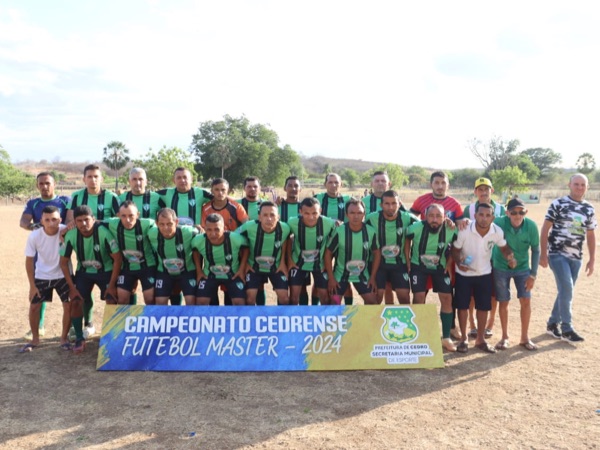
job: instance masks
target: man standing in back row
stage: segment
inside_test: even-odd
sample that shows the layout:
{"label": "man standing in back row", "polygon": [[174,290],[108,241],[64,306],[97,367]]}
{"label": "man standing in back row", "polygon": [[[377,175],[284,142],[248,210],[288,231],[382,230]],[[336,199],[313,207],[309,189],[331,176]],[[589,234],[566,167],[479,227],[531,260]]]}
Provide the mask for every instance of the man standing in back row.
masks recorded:
{"label": "man standing in back row", "polygon": [[583,242],[587,238],[589,260],[585,269],[588,276],[593,275],[596,249],[595,231],[597,224],[594,207],[588,202],[583,200],[588,188],[588,180],[586,176],[578,173],[570,178],[569,187],[570,191],[569,195],[557,199],[550,205],[541,229],[540,244],[541,249],[540,264],[544,268],[549,266],[554,274],[558,290],[553,309],[547,324],[547,333],[555,338],[575,342],[579,342],[585,340],[574,329],[572,325],[572,312],[573,290],[582,262],[582,254]]}

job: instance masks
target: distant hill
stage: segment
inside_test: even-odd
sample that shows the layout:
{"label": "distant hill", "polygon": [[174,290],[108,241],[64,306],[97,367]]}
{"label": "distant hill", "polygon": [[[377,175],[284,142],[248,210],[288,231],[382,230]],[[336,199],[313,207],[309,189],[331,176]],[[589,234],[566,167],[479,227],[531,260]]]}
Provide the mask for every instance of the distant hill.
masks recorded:
{"label": "distant hill", "polygon": [[300,156],[305,169],[311,174],[321,174],[325,173],[325,169],[328,165],[333,172],[340,172],[345,169],[352,169],[360,173],[362,173],[370,170],[385,163],[350,159],[339,159],[326,157],[317,155],[317,156],[308,157]]}

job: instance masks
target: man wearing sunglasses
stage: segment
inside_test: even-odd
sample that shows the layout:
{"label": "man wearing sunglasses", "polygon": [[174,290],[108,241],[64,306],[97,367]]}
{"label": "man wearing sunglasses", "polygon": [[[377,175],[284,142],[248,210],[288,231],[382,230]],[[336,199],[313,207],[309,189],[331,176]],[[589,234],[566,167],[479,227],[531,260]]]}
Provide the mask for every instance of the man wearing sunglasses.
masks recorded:
{"label": "man wearing sunglasses", "polygon": [[510,298],[510,279],[514,281],[521,307],[520,315],[521,319],[521,332],[520,345],[528,350],[536,350],[537,346],[529,338],[528,332],[531,313],[531,291],[534,286],[539,262],[540,252],[538,228],[534,221],[526,217],[527,211],[526,206],[521,199],[516,198],[509,201],[507,207],[508,215],[495,218],[494,223],[502,229],[508,245],[513,250],[516,267],[510,268],[507,261],[498,248],[494,248],[492,259],[494,284],[496,298],[499,305],[499,313],[502,331],[502,338],[496,345],[496,349],[504,350],[509,347],[508,324],[508,306]]}

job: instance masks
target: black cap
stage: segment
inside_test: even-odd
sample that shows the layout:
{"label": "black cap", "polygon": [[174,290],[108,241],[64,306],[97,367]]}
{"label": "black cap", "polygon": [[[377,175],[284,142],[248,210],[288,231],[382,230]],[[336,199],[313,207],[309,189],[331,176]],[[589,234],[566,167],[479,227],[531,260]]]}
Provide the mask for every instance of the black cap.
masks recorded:
{"label": "black cap", "polygon": [[511,210],[517,207],[522,207],[520,208],[526,209],[526,205],[525,204],[522,200],[518,198],[514,198],[509,201],[507,205],[507,210]]}

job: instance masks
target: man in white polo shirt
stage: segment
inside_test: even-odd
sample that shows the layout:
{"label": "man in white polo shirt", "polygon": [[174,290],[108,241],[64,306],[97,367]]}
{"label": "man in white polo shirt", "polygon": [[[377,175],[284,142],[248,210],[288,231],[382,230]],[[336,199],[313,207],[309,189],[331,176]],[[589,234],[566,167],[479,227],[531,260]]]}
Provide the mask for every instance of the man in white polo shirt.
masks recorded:
{"label": "man in white polo shirt", "polygon": [[496,349],[485,341],[484,332],[488,314],[491,308],[492,284],[493,284],[491,258],[494,246],[498,246],[503,256],[507,259],[509,268],[513,269],[517,264],[511,249],[507,245],[502,229],[493,223],[494,217],[494,211],[491,205],[486,203],[479,203],[475,212],[475,219],[466,229],[459,231],[457,238],[452,247],[452,256],[456,264],[455,299],[458,312],[459,324],[463,338],[456,350],[465,354],[468,350],[468,344],[466,330],[469,304],[472,292],[475,301],[477,324],[477,336],[475,346],[488,353],[495,353]]}

